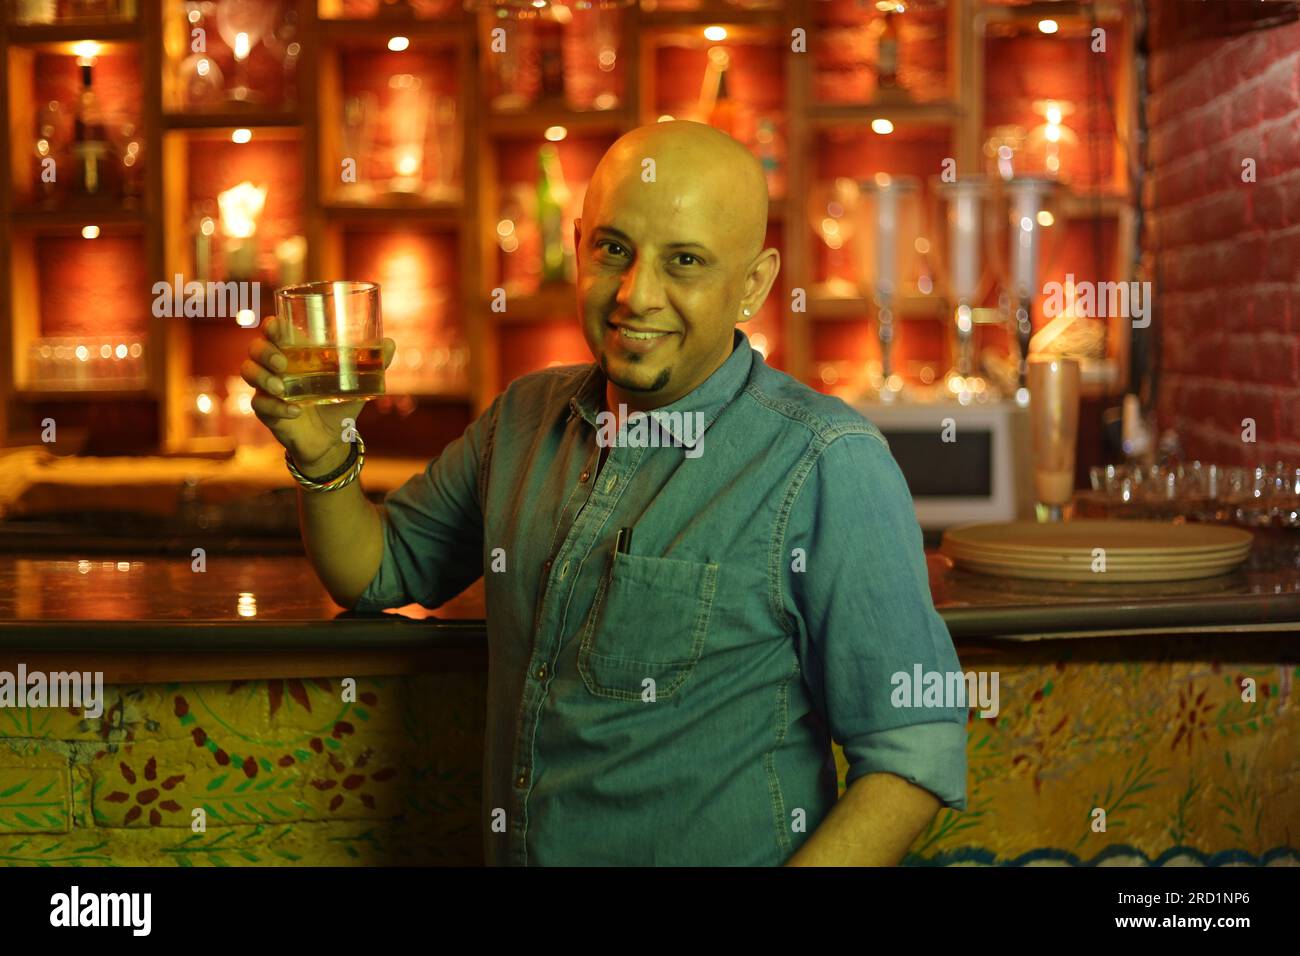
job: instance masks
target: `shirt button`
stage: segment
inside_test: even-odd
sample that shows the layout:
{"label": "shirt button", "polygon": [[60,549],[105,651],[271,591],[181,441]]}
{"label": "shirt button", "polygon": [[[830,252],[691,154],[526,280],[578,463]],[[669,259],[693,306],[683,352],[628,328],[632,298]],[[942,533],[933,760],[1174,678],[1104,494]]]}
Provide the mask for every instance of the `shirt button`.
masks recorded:
{"label": "shirt button", "polygon": [[590,475],[590,470],[584,470],[580,476],[580,482],[585,483]]}
{"label": "shirt button", "polygon": [[525,786],[527,778],[526,771],[520,773],[516,780],[517,786],[521,787]]}
{"label": "shirt button", "polygon": [[544,571],[548,573],[552,565],[552,561],[553,560],[549,559],[544,562]]}
{"label": "shirt button", "polygon": [[605,490],[607,493],[612,490],[616,482],[617,475],[611,474],[607,480],[605,484]]}
{"label": "shirt button", "polygon": [[546,664],[542,664],[537,670],[536,675],[539,680],[544,680],[547,672],[547,668]]}

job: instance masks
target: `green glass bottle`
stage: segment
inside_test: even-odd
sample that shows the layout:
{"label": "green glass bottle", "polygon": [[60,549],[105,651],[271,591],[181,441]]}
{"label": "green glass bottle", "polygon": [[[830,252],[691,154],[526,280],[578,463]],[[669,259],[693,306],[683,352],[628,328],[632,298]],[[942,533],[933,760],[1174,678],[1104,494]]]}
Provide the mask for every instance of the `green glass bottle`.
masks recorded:
{"label": "green glass bottle", "polygon": [[541,242],[542,260],[541,279],[543,283],[568,281],[570,273],[567,253],[563,239],[563,217],[564,203],[568,196],[568,190],[563,177],[558,149],[553,143],[547,143],[539,149],[539,175],[537,185],[537,211]]}

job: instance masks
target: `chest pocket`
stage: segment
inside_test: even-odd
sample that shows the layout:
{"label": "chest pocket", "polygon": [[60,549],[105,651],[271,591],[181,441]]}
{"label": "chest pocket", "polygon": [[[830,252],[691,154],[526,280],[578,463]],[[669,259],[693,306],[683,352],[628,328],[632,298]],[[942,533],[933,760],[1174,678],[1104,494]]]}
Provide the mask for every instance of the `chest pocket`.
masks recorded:
{"label": "chest pocket", "polygon": [[653,678],[656,699],[668,698],[690,677],[704,649],[717,580],[718,564],[616,553],[610,570],[603,578],[590,613],[579,638],[578,669],[591,694],[641,702],[646,678]]}

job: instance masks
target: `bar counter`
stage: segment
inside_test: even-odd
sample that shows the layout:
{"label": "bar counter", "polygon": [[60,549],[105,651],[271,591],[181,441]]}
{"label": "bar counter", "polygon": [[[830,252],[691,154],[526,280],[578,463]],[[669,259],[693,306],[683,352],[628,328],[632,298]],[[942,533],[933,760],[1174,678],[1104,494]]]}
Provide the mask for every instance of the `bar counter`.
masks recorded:
{"label": "bar counter", "polygon": [[[112,550],[107,541],[81,553],[0,554],[0,672],[101,671],[105,683],[102,716],[57,707],[0,709],[0,859],[18,863],[205,865],[475,865],[482,861],[481,771],[487,666],[481,582],[436,610],[411,606],[375,616],[348,613],[330,601],[302,554],[247,554],[247,544],[213,538],[199,573],[189,552]],[[904,860],[908,865],[1295,864],[1300,805],[1292,798],[1300,772],[1300,711],[1293,699],[1300,667],[1300,568],[1291,539],[1259,535],[1249,564],[1228,576],[1163,585],[1054,584],[989,577],[955,570],[941,554],[927,554],[934,600],[952,633],[964,671],[996,677],[992,707],[972,701],[968,729],[968,809],[943,809]],[[192,815],[203,810],[207,833],[191,832]],[[1095,829],[1095,809],[1106,810],[1107,830]],[[834,745],[841,789],[847,764]]]}
{"label": "bar counter", "polygon": [[[195,572],[191,556],[129,555],[0,555],[0,648],[29,651],[111,651],[120,653],[367,650],[418,650],[473,647],[485,637],[482,579],[439,609],[410,605],[379,616],[347,612],[330,599],[303,555],[264,556],[230,553],[204,555],[205,571]],[[1260,537],[1249,562],[1234,573],[1201,580],[1161,583],[1058,583],[996,577],[958,570],[945,555],[927,552],[932,597],[954,640],[1115,635],[1179,630],[1300,630],[1300,559],[1289,539]]]}

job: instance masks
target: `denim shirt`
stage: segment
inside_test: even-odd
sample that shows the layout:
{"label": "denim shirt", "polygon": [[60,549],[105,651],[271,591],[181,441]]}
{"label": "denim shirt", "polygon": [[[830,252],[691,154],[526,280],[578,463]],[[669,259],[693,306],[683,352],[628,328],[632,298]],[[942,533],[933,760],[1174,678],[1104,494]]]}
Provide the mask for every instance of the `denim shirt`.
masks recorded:
{"label": "denim shirt", "polygon": [[[484,575],[489,655],[483,819],[486,861],[495,865],[777,865],[785,862],[831,810],[838,793],[831,738],[844,747],[848,785],[865,773],[888,771],[925,788],[954,809],[966,807],[965,707],[918,706],[890,680],[900,673],[958,671],[952,641],[931,600],[921,538],[907,486],[880,432],[852,408],[766,365],[737,328],[730,357],[695,391],[657,412],[649,441],[628,423],[600,466],[605,376],[596,364],[551,368],[518,378],[427,468],[384,499],[384,559],[356,607],[367,612],[416,602],[436,608]],[[634,529],[628,548],[614,551],[621,527]]]}

